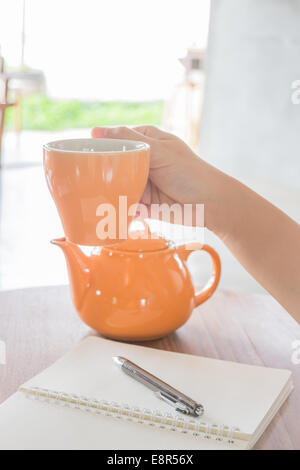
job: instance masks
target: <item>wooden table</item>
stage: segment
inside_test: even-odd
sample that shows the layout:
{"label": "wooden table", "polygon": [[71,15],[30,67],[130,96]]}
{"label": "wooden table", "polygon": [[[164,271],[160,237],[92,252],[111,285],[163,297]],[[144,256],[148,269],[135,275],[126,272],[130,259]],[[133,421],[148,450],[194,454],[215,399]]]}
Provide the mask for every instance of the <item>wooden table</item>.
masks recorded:
{"label": "wooden table", "polygon": [[[176,332],[161,340],[145,343],[151,347],[258,365],[289,369],[293,371],[295,389],[267,430],[256,445],[256,449],[300,449],[300,365],[292,363],[293,342],[300,339],[300,328],[272,298],[262,295],[250,295],[219,291],[209,301],[198,308],[187,323]],[[21,384],[48,366],[73,347],[85,336],[94,333],[80,321],[75,312],[66,286],[59,286],[0,292],[0,339],[6,343],[7,359],[6,365],[0,365],[0,403],[16,391]]]}

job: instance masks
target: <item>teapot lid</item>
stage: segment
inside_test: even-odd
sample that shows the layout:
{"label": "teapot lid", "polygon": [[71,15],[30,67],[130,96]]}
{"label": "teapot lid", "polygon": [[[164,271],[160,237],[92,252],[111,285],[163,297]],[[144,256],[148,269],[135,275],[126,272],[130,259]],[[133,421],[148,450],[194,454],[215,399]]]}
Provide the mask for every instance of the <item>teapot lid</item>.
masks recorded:
{"label": "teapot lid", "polygon": [[139,230],[129,231],[129,235],[127,239],[109,248],[117,251],[134,252],[142,253],[140,252],[148,252],[161,251],[169,248],[173,245],[172,241],[166,239],[160,235],[156,233],[151,232],[149,227],[144,220],[139,222],[142,222],[144,226],[144,230]]}
{"label": "teapot lid", "polygon": [[165,239],[161,237],[156,234],[150,234],[149,238],[144,238],[139,235],[139,232],[132,232],[131,236],[123,242],[119,243],[114,246],[110,246],[110,249],[121,251],[130,252],[144,252],[159,251],[164,250],[170,247],[172,242]]}

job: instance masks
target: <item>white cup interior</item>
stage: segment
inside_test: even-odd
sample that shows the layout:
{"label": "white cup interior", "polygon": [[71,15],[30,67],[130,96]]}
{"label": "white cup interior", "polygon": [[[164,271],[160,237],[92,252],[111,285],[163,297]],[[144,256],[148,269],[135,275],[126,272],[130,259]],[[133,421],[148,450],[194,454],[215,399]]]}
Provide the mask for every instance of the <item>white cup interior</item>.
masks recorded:
{"label": "white cup interior", "polygon": [[135,141],[119,139],[111,139],[99,138],[95,139],[91,138],[86,139],[80,138],[82,139],[75,139],[59,140],[48,143],[44,146],[44,150],[56,150],[62,152],[91,153],[113,153],[128,152],[144,150],[149,148],[148,144],[139,141]]}

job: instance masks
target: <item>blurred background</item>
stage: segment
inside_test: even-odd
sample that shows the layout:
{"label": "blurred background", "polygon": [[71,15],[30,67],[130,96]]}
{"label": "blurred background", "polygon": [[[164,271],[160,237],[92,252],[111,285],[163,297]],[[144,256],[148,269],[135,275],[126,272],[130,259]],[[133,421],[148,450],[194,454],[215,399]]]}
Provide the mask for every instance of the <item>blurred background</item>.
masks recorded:
{"label": "blurred background", "polygon": [[[45,183],[42,166],[42,145],[48,141],[63,138],[88,136],[93,125],[155,124],[172,131],[184,139],[209,162],[243,181],[300,222],[300,106],[292,101],[293,85],[300,77],[300,0],[200,0],[109,0],[89,0],[73,2],[66,0],[0,0],[0,150],[1,154],[0,187],[0,289],[67,283],[65,263],[61,254],[48,241],[63,234],[59,219]],[[261,288],[235,260],[219,240],[207,231],[204,239],[218,249],[223,262],[222,288],[261,293]],[[202,253],[191,256],[191,269],[205,278],[209,270],[202,261]]]}

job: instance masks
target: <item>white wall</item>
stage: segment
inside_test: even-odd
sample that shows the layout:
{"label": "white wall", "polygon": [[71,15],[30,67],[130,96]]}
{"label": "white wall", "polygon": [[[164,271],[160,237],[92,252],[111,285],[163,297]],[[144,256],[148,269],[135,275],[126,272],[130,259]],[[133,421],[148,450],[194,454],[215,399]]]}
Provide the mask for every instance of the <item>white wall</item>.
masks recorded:
{"label": "white wall", "polygon": [[211,7],[211,20],[208,46],[207,75],[207,84],[201,140],[201,147],[203,154],[208,160],[224,170],[243,180],[300,221],[300,105],[293,104],[291,100],[291,85],[293,81],[300,78],[300,0],[213,0]]}
{"label": "white wall", "polygon": [[[211,5],[211,15],[206,68],[207,76],[201,139],[201,150],[204,157],[218,167],[243,181],[300,222],[300,106],[292,103],[292,82],[300,78],[300,0],[212,0]],[[253,292],[263,290],[238,263],[220,241],[209,232],[206,237],[206,241],[216,247],[221,254],[223,270],[222,287]],[[273,229],[280,230],[280,226]]]}

